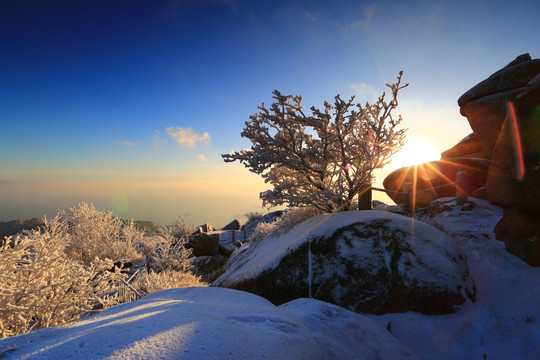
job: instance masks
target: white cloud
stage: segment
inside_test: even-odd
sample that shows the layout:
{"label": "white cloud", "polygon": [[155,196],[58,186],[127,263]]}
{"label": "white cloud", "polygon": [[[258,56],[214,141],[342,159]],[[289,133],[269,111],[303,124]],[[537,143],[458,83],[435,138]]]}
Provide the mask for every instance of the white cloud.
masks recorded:
{"label": "white cloud", "polygon": [[207,161],[206,157],[202,154],[198,154],[200,155],[197,155],[197,159],[202,162],[206,162]]}
{"label": "white cloud", "polygon": [[152,140],[152,141],[154,148],[154,149],[158,149],[160,147],[161,143],[160,132],[157,130],[154,131],[154,136]]}
{"label": "white cloud", "polygon": [[208,132],[204,132],[202,135],[195,132],[192,128],[172,127],[168,127],[166,130],[170,137],[174,140],[181,146],[189,148],[194,148],[198,142],[203,142],[209,145],[211,139]]}
{"label": "white cloud", "polygon": [[356,100],[363,99],[370,101],[374,101],[378,99],[378,97],[383,94],[381,93],[379,94],[372,86],[366,83],[363,82],[356,84],[351,84],[350,87],[356,97]]}
{"label": "white cloud", "polygon": [[135,145],[135,143],[128,141],[121,141],[121,144],[126,147],[131,147]]}

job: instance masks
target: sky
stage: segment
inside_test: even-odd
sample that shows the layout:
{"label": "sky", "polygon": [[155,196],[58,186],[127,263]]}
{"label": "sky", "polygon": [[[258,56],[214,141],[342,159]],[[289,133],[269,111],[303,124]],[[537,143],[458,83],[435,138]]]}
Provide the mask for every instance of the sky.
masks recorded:
{"label": "sky", "polygon": [[383,181],[385,174],[400,167],[439,158],[439,154],[472,132],[465,118],[460,115],[457,100],[461,94],[520,55],[527,52],[537,59],[540,4],[534,1],[336,1],[179,0],[129,1],[103,0],[52,1],[0,0],[0,221],[53,215],[82,201],[93,203],[97,208],[112,210],[120,217],[154,221],[166,225],[179,216],[197,224],[209,222],[218,227],[251,211],[264,212],[258,194],[268,188],[261,178],[238,163],[224,163],[220,155],[250,147],[249,141],[239,136],[245,123],[261,103],[270,104],[274,88],[285,94],[302,94],[305,107],[322,107],[325,100],[331,100],[339,93],[344,99],[354,95],[359,102],[374,102],[403,69],[403,81],[411,84],[400,92],[397,113],[403,116],[402,126],[409,129],[404,150],[376,178],[376,185]]}

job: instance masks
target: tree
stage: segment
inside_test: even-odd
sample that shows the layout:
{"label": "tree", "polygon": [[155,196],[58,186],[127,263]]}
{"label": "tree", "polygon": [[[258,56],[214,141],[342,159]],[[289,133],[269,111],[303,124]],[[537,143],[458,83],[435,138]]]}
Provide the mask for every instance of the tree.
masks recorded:
{"label": "tree", "polygon": [[225,162],[241,161],[250,171],[262,176],[266,182],[272,184],[274,188],[260,194],[264,206],[274,206],[286,204],[292,207],[314,206],[324,211],[331,212],[349,210],[353,202],[353,198],[364,188],[371,185],[374,170],[381,168],[388,164],[392,155],[402,148],[406,130],[397,128],[403,118],[393,119],[392,110],[398,105],[397,96],[399,91],[409,85],[401,85],[402,70],[394,84],[385,84],[391,89],[392,97],[389,102],[385,101],[385,92],[380,96],[375,104],[366,103],[364,107],[354,103],[354,96],[346,102],[337,94],[333,105],[325,101],[323,111],[311,106],[311,115],[306,115],[301,105],[302,96],[282,95],[277,89],[272,93],[275,101],[268,110],[263,103],[259,108],[260,112],[250,116],[251,121],[246,122],[241,136],[249,139],[252,143],[251,149],[222,155]]}

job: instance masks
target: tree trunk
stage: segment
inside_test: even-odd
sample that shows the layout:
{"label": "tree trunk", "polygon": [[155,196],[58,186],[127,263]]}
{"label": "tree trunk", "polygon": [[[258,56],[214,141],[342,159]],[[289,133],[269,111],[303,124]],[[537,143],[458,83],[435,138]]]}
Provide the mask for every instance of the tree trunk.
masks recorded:
{"label": "tree trunk", "polygon": [[372,186],[373,185],[369,184],[361,188],[361,189],[358,194],[358,210],[371,210],[372,208]]}

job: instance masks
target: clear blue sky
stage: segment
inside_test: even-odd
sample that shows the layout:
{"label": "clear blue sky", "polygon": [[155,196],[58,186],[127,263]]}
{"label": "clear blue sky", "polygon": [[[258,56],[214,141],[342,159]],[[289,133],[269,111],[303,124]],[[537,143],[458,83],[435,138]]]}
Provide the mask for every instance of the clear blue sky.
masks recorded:
{"label": "clear blue sky", "polygon": [[[0,0],[0,220],[49,216],[80,201],[92,202],[99,208],[114,209],[119,216],[167,223],[180,214],[197,223],[209,221],[218,227],[248,211],[261,210],[257,194],[266,188],[263,182],[238,164],[223,164],[220,154],[250,146],[240,135],[244,123],[261,102],[270,103],[272,90],[303,95],[305,106],[319,105],[339,94],[373,102],[402,69],[409,88],[402,91],[397,112],[403,115],[410,141],[429,139],[441,152],[471,132],[466,119],[460,116],[456,101],[462,93],[524,52],[539,58],[540,6],[537,1],[263,1],[252,0],[56,1]],[[407,164],[402,160],[390,165],[388,171]]]}

